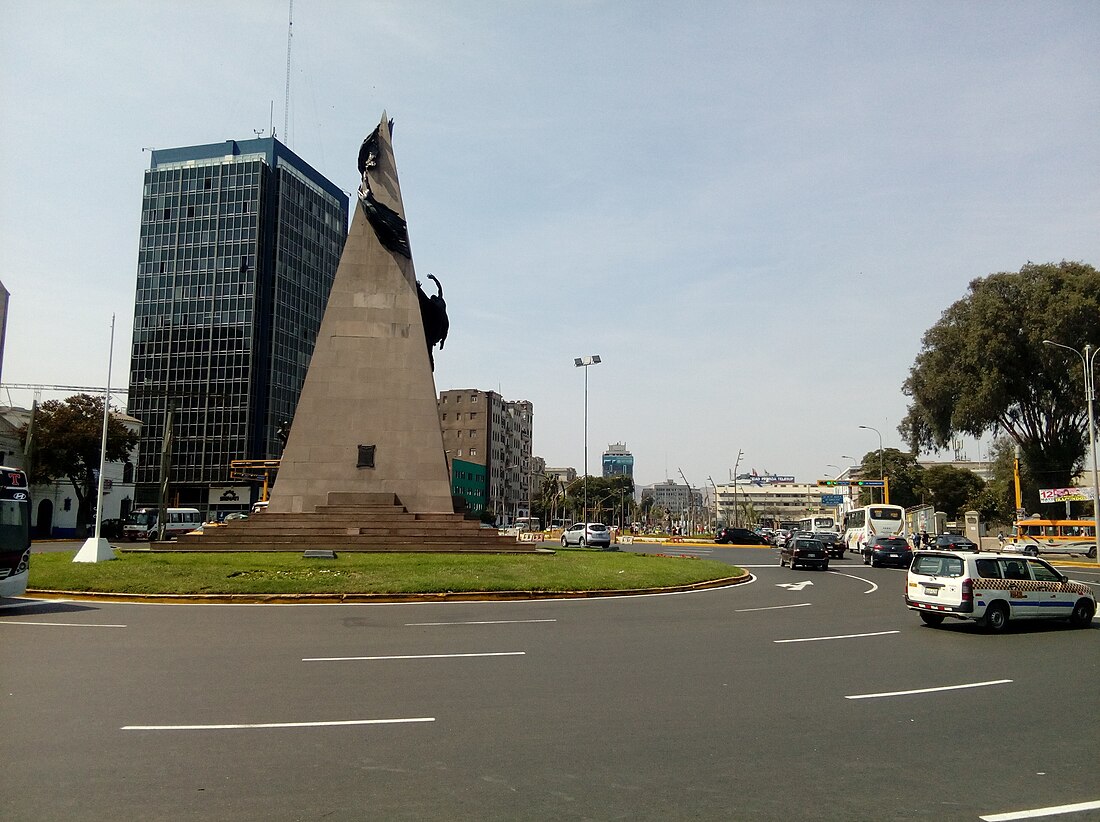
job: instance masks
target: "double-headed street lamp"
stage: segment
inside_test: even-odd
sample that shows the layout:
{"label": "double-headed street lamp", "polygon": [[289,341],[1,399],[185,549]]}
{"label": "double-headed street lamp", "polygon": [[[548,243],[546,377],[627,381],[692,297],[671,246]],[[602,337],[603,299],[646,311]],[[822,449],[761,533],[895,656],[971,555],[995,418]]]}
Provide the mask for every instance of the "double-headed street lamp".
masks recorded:
{"label": "double-headed street lamp", "polygon": [[[880,467],[880,481],[883,481],[884,477],[883,456],[883,442],[881,433],[876,428],[864,425],[859,425],[858,428],[873,431],[878,435],[879,443],[879,450],[878,448]],[[883,501],[885,501],[885,490],[884,486],[880,492],[882,496]],[[872,502],[873,500],[873,493],[872,495]]]}
{"label": "double-headed street lamp", "polygon": [[583,520],[587,528],[588,514],[587,500],[588,472],[588,368],[593,365],[601,363],[600,355],[591,355],[573,359],[576,367],[584,368],[585,377],[584,390],[584,502]]}
{"label": "double-headed street lamp", "polygon": [[1042,340],[1043,344],[1072,351],[1081,359],[1083,367],[1090,447],[1092,459],[1094,537],[1095,541],[1095,560],[1100,565],[1100,481],[1098,477],[1094,408],[1095,392],[1094,366],[1098,349],[1093,349],[1091,344],[1085,344],[1083,352],[1072,347],[1049,340]]}

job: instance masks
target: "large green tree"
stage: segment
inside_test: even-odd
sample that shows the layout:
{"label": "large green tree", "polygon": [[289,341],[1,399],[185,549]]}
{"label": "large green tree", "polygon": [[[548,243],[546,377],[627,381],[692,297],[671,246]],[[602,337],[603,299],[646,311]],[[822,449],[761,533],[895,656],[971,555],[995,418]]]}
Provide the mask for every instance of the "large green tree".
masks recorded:
{"label": "large green tree", "polygon": [[1055,264],[1027,264],[1018,272],[1001,272],[971,281],[968,295],[950,306],[923,338],[923,344],[902,390],[913,400],[899,430],[913,449],[943,449],[959,433],[977,437],[999,429],[1020,448],[1022,462],[1041,487],[1067,486],[1085,457],[1087,424],[1082,370],[1070,352],[1042,344],[1047,339],[1080,349],[1088,342],[1100,343],[1100,271],[1082,262],[1063,262]]}
{"label": "large green tree", "polygon": [[[889,503],[908,507],[920,503],[923,489],[923,468],[917,464],[915,455],[893,448],[885,448],[882,452],[881,467],[882,473],[889,481]],[[860,471],[863,479],[874,480],[880,476],[880,455],[877,449],[866,453],[861,462]],[[861,506],[882,501],[883,497],[879,489],[863,489],[859,496]]]}
{"label": "large green tree", "polygon": [[[51,483],[64,478],[71,482],[78,500],[76,534],[83,535],[92,520],[92,502],[97,495],[103,420],[103,398],[85,394],[77,394],[63,401],[53,400],[45,402],[38,408],[34,423],[34,459],[30,477],[31,484]],[[109,416],[106,456],[108,463],[127,460],[139,437],[114,417]],[[26,425],[18,432],[25,448],[27,429]]]}
{"label": "large green tree", "polygon": [[970,503],[985,488],[985,483],[975,472],[945,464],[928,467],[923,473],[923,483],[937,510],[946,513],[949,519],[961,520]]}

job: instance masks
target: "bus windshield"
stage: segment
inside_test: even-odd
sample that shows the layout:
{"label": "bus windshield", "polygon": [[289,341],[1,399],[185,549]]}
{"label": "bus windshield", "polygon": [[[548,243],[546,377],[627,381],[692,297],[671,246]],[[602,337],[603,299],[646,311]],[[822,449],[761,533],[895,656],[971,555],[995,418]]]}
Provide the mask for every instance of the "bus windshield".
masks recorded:
{"label": "bus windshield", "polygon": [[134,525],[146,528],[150,527],[156,524],[157,518],[157,512],[143,509],[129,513],[125,521],[125,525]]}
{"label": "bus windshield", "polygon": [[0,499],[0,550],[24,550],[29,542],[29,510],[26,500]]}

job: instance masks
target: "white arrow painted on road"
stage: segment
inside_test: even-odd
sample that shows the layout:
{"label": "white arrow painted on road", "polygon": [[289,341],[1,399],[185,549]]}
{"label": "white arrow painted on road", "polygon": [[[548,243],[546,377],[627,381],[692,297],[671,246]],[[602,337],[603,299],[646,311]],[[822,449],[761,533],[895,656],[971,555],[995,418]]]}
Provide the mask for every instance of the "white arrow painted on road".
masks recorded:
{"label": "white arrow painted on road", "polygon": [[805,587],[814,585],[812,581],[807,580],[796,583],[789,583],[777,584],[777,587],[782,587],[792,591],[802,591]]}

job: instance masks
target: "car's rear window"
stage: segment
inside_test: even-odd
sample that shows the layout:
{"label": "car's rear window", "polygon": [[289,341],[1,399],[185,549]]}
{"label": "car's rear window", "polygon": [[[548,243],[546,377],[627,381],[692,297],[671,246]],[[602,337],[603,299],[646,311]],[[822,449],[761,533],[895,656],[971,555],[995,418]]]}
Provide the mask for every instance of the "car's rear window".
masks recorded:
{"label": "car's rear window", "polygon": [[935,576],[952,577],[962,577],[964,570],[964,562],[958,557],[950,556],[924,555],[918,554],[912,566],[912,571],[919,574]]}
{"label": "car's rear window", "polygon": [[604,531],[608,529],[602,524],[590,524],[590,530],[595,531]]}
{"label": "car's rear window", "polygon": [[890,546],[888,547],[908,548],[908,543],[905,539],[899,538],[890,538],[882,540],[880,544]]}

